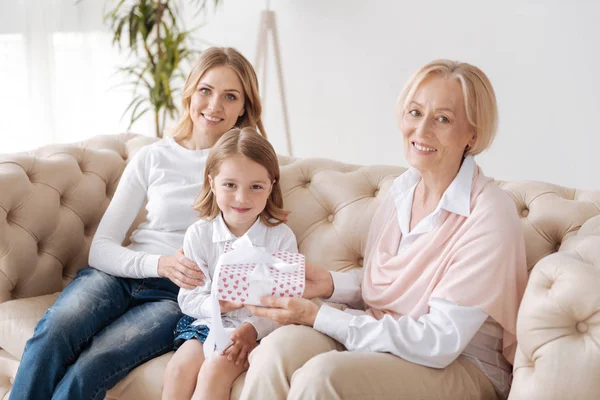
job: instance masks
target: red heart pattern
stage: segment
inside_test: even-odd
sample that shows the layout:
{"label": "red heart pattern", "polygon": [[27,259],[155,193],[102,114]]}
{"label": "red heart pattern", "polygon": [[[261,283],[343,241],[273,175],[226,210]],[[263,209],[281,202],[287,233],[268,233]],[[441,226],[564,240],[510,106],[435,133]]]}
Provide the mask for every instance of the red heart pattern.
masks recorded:
{"label": "red heart pattern", "polygon": [[[284,297],[302,297],[305,278],[305,260],[304,256],[298,253],[293,253],[281,251],[277,251],[272,254],[287,263],[299,264],[301,266],[291,273],[284,273],[273,267],[268,268],[270,274],[273,278],[273,285],[270,293],[265,293],[265,295]],[[226,264],[221,266],[220,276],[213,279],[217,279],[220,299],[227,301],[246,303],[248,299],[248,292],[252,287],[252,282],[248,282],[248,276],[253,273],[256,264],[246,263],[244,264]],[[231,250],[231,242],[226,242],[224,253]],[[239,284],[243,281],[243,285]]]}

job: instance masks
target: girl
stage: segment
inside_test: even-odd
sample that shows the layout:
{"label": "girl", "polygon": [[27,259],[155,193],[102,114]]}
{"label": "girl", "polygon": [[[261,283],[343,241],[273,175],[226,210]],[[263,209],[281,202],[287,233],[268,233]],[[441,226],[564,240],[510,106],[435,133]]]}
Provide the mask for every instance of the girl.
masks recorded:
{"label": "girl", "polygon": [[232,129],[216,143],[209,155],[205,171],[204,185],[194,207],[202,219],[194,224],[187,230],[184,240],[184,254],[199,265],[206,278],[203,285],[192,290],[181,288],[178,299],[182,312],[186,314],[178,323],[175,333],[175,347],[179,348],[168,364],[165,376],[163,399],[229,399],[231,387],[235,379],[248,368],[247,354],[256,346],[257,342],[275,329],[275,323],[268,319],[254,316],[240,305],[220,302],[224,328],[229,331],[233,344],[220,355],[204,361],[203,344],[209,332],[212,299],[210,295],[211,282],[218,259],[227,244],[246,234],[254,245],[266,248],[267,253],[277,250],[297,252],[296,239],[291,229],[284,224],[288,214],[283,208],[283,199],[279,183],[280,175],[277,157],[270,143],[252,128]]}
{"label": "girl", "polygon": [[[88,267],[82,268],[37,325],[33,336],[27,343],[11,393],[11,399],[103,399],[107,391],[138,365],[172,350],[173,330],[181,315],[176,299],[179,287],[192,288],[202,284],[203,272],[180,251],[187,228],[197,220],[191,206],[202,184],[203,172],[209,149],[226,132],[235,126],[257,128],[264,135],[256,74],[247,59],[233,48],[210,48],[202,53],[187,78],[182,95],[182,116],[172,135],[143,148],[132,157],[124,171],[117,189],[99,225],[91,245]],[[123,246],[122,242],[144,203],[148,216],[130,236],[131,245]]]}

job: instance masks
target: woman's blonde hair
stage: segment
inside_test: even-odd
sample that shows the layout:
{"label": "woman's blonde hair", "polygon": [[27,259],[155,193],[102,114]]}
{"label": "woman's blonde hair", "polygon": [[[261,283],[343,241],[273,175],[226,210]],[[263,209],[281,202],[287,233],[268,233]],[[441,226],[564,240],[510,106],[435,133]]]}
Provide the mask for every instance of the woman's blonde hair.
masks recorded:
{"label": "woman's blonde hair", "polygon": [[171,133],[175,140],[186,139],[193,132],[193,124],[190,115],[190,109],[191,99],[200,80],[206,71],[217,66],[228,66],[236,73],[242,84],[245,93],[244,104],[244,114],[238,118],[235,127],[241,128],[248,127],[257,129],[266,138],[266,133],[261,119],[262,107],[258,89],[258,81],[254,69],[248,60],[234,48],[224,47],[212,47],[202,52],[186,79],[182,95],[181,117]]}
{"label": "woman's blonde hair", "polygon": [[496,135],[498,117],[497,104],[494,90],[486,74],[477,67],[467,63],[441,59],[430,62],[415,73],[408,82],[402,91],[398,101],[401,117],[406,111],[407,105],[421,83],[430,76],[438,75],[448,79],[456,79],[461,86],[465,104],[465,108],[468,121],[473,128],[476,135],[475,144],[464,153],[476,155],[490,147]]}
{"label": "woman's blonde hair", "polygon": [[263,223],[269,226],[275,226],[286,221],[289,212],[283,209],[283,197],[280,186],[280,170],[276,153],[269,141],[252,128],[247,127],[242,129],[233,129],[224,134],[211,149],[206,163],[203,187],[193,207],[199,214],[200,218],[211,220],[217,217],[220,211],[210,184],[209,176],[213,179],[217,176],[224,160],[237,155],[243,156],[261,165],[267,170],[272,187],[265,209],[261,212],[260,217]]}

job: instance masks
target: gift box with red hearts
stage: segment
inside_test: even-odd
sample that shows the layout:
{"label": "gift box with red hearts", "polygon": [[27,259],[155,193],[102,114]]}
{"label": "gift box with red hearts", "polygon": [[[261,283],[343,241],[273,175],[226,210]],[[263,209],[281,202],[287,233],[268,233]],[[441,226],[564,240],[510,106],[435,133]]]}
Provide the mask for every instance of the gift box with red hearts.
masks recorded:
{"label": "gift box with red hearts", "polygon": [[216,299],[244,304],[260,305],[260,297],[267,296],[292,297],[302,297],[305,283],[305,262],[303,254],[277,251],[272,254],[270,259],[262,258],[259,262],[237,263],[222,263],[218,271],[218,276],[212,277],[216,285]]}

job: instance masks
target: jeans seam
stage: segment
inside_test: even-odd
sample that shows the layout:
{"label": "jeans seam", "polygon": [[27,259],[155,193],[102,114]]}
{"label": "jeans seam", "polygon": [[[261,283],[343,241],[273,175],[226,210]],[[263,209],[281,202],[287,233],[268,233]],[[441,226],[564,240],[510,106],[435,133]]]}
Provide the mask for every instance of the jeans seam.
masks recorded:
{"label": "jeans seam", "polygon": [[143,279],[135,279],[140,281],[139,284],[138,283],[133,291],[132,290],[131,297],[134,298],[135,298],[136,295],[142,291],[144,286],[145,280],[145,278],[141,278]]}
{"label": "jeans seam", "polygon": [[[110,379],[114,376],[120,374],[120,373],[137,365],[143,365],[138,363],[146,357],[151,357],[147,361],[154,359],[156,355],[162,352],[172,346],[172,344],[165,346],[154,352],[150,353],[146,356],[140,357],[133,362],[122,368],[116,371],[110,375],[105,378],[103,384],[104,384]],[[101,390],[101,388],[99,388],[92,397],[92,399],[96,399],[96,397]]]}

